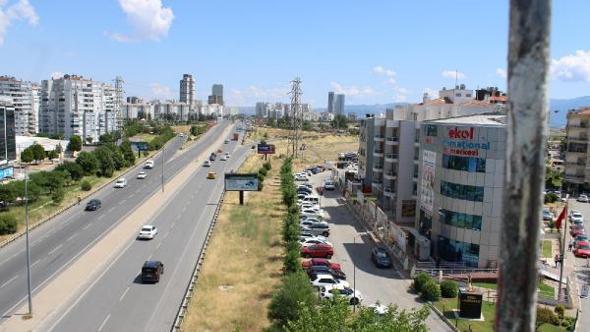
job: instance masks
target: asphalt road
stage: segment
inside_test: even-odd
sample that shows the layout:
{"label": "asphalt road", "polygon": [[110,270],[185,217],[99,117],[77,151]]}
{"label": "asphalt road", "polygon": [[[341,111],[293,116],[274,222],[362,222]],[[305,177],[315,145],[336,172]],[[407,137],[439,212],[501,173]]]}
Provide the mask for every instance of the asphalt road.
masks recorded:
{"label": "asphalt road", "polygon": [[[190,278],[199,252],[204,243],[205,237],[223,188],[223,176],[213,180],[206,179],[207,172],[212,170],[221,175],[226,171],[237,168],[243,161],[250,150],[250,146],[240,146],[235,141],[223,146],[224,151],[233,151],[230,160],[225,162],[218,159],[210,168],[202,167],[189,178],[176,194],[147,224],[155,225],[159,229],[159,233],[153,240],[147,241],[133,240],[111,263],[104,272],[68,309],[41,330],[56,331],[165,331],[170,329]],[[140,270],[145,260],[159,260],[164,263],[165,271],[158,284],[141,284]]]}
{"label": "asphalt road", "polygon": [[[99,198],[102,202],[102,208],[94,212],[83,211],[87,200],[82,201],[79,207],[74,207],[34,230],[30,235],[32,288],[35,292],[43,287],[46,282],[50,280],[94,244],[100,238],[119,223],[126,216],[161,187],[161,156],[154,157],[155,167],[147,171],[147,179],[139,180],[135,178],[144,165],[137,165],[126,177],[129,185],[123,189],[118,189],[108,186],[100,190],[89,198]],[[0,250],[0,323],[25,302],[27,293],[26,272],[25,237],[21,238]],[[164,171],[165,180],[172,177],[194,159],[200,153],[207,150],[228,125],[232,125],[228,122],[220,122],[181,155],[175,154],[185,139],[177,136],[167,146],[163,153],[165,162]]]}
{"label": "asphalt road", "polygon": [[[339,191],[327,191],[320,199],[321,208],[327,212],[331,232],[329,240],[334,246],[334,255],[330,261],[342,264],[342,269],[346,274],[350,286],[356,288],[364,298],[362,304],[369,305],[378,302],[384,305],[394,304],[403,309],[417,308],[424,305],[418,298],[416,294],[409,292],[410,280],[404,279],[400,273],[393,268],[385,269],[376,267],[371,260],[371,251],[374,245],[370,236],[343,204]],[[450,331],[449,327],[432,311],[426,322],[429,331]],[[330,176],[330,172],[323,172],[310,177],[315,188],[321,186],[325,178]]]}

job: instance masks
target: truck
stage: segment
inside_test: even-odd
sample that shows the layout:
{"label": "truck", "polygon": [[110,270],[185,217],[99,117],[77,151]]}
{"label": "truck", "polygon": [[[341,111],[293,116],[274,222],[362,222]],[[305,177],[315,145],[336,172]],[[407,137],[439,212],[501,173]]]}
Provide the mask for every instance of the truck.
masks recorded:
{"label": "truck", "polygon": [[239,140],[239,133],[234,133],[233,136],[232,140],[237,141]]}

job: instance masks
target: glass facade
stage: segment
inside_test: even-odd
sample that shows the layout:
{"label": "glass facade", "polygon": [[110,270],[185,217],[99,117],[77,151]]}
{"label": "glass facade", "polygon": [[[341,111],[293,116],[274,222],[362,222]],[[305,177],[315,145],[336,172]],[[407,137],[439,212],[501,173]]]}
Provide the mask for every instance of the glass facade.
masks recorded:
{"label": "glass facade", "polygon": [[461,262],[470,267],[478,267],[480,245],[450,239],[440,235],[437,242],[438,244],[438,252],[440,257],[447,261],[456,262]]}
{"label": "glass facade", "polygon": [[484,196],[484,187],[480,186],[465,185],[453,183],[451,182],[441,181],[440,194],[452,198],[479,202],[483,202]]}
{"label": "glass facade", "polygon": [[451,211],[444,209],[439,210],[440,217],[440,221],[445,224],[461,228],[470,229],[481,231],[482,221],[482,216],[468,214]]}
{"label": "glass facade", "polygon": [[481,158],[473,157],[467,157],[451,155],[442,155],[442,167],[448,169],[471,172],[485,173],[486,160]]}
{"label": "glass facade", "polygon": [[15,126],[15,118],[13,110],[8,110],[4,107],[0,105],[0,160],[7,160],[11,161],[16,159],[16,149]]}

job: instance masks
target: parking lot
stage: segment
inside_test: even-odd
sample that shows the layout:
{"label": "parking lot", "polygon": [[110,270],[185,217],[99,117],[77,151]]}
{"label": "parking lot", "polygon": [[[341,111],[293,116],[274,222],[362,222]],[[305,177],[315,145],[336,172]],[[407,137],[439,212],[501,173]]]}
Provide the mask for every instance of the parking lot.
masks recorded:
{"label": "parking lot", "polygon": [[[346,274],[351,287],[356,288],[364,297],[363,304],[368,305],[377,302],[385,305],[394,304],[403,309],[407,309],[419,307],[423,304],[419,301],[417,296],[409,291],[411,280],[403,279],[400,273],[393,268],[383,269],[377,268],[371,260],[371,251],[374,246],[370,237],[343,204],[340,193],[336,191],[327,191],[320,199],[320,206],[326,211],[331,233],[329,239],[334,244],[334,255],[331,260],[342,265],[342,269]],[[446,331],[450,330],[435,313],[431,313],[427,321],[429,331]],[[310,176],[310,181],[315,188],[321,186],[325,178],[331,176],[329,171]]]}

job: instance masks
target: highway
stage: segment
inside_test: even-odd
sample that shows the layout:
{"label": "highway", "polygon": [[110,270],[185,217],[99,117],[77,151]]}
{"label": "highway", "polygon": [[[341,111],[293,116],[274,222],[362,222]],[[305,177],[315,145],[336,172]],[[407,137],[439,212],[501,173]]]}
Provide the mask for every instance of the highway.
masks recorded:
{"label": "highway", "polygon": [[[40,329],[51,331],[161,331],[170,330],[187,285],[192,275],[193,268],[204,241],[218,201],[223,190],[223,173],[239,167],[250,150],[249,146],[241,146],[236,142],[223,145],[224,151],[230,151],[232,156],[229,161],[215,161],[210,168],[201,167],[189,177],[173,199],[169,200],[148,223],[157,226],[160,232],[153,240],[147,241],[132,240],[126,248],[113,260],[100,277],[60,315]],[[145,260],[159,260],[164,263],[165,271],[158,284],[141,284],[140,270]],[[207,171],[217,171],[218,176],[216,180],[206,179]]]}
{"label": "highway", "polygon": [[[126,175],[128,186],[123,189],[116,189],[111,186],[107,186],[92,195],[89,199],[98,197],[102,202],[102,208],[94,212],[85,212],[84,208],[88,199],[84,200],[81,205],[72,208],[32,231],[30,236],[31,246],[32,284],[34,292],[39,290],[91,247],[98,240],[116,226],[121,220],[155,192],[161,188],[161,154],[154,158],[155,168],[146,171],[148,176],[144,181],[135,178],[144,165],[139,165]],[[22,237],[0,250],[0,320],[0,324],[26,301],[26,271],[25,238]],[[208,132],[196,143],[179,154],[176,152],[186,139],[179,137],[174,138],[163,151],[163,157],[165,161],[164,178],[168,180],[181,170],[199,154],[210,149],[212,144],[230,123],[223,120]]]}

